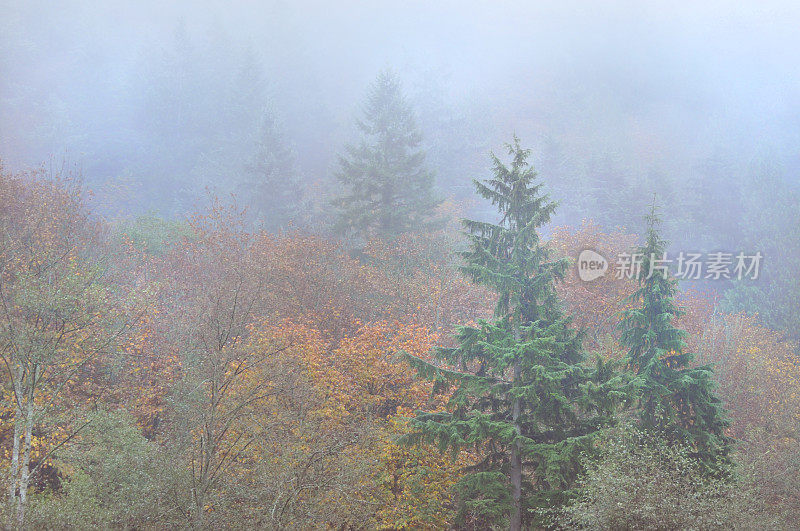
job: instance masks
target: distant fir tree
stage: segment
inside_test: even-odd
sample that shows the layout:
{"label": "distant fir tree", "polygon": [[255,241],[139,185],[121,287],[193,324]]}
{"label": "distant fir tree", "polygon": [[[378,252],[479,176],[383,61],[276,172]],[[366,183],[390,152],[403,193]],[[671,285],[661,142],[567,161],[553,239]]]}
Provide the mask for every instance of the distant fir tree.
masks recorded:
{"label": "distant fir tree", "polygon": [[570,327],[570,318],[563,313],[556,294],[555,282],[563,278],[568,262],[564,259],[551,261],[550,253],[540,240],[536,229],[548,222],[556,207],[535,181],[536,174],[527,161],[530,151],[521,148],[517,137],[507,148],[512,160],[509,167],[493,155],[494,177],[483,182],[475,181],[477,192],[496,206],[502,216],[498,224],[464,220],[470,242],[462,269],[476,283],[488,287],[499,295],[493,319],[457,330],[457,347],[436,349],[437,364],[409,356],[410,361],[422,375],[435,381],[435,392],[453,389],[447,412],[420,413],[410,422],[414,432],[407,439],[411,444],[423,440],[437,442],[442,450],[472,449],[483,459],[469,470],[457,487],[461,518],[470,517],[481,527],[504,526],[516,529],[535,524],[536,509],[549,509],[567,502],[580,470],[580,454],[592,451],[594,439],[610,421],[620,386],[609,367],[598,360],[596,367],[587,367],[581,334]]}
{"label": "distant fir tree", "polygon": [[388,72],[382,72],[373,83],[364,108],[364,116],[357,124],[364,137],[357,146],[346,146],[346,155],[340,156],[337,178],[346,191],[333,202],[337,212],[337,228],[340,232],[355,234],[365,239],[375,236],[386,238],[424,227],[432,221],[435,208],[439,203],[434,194],[434,176],[425,166],[425,155],[420,147],[421,136],[412,111],[401,90],[401,85],[395,76]]}
{"label": "distant fir tree", "polygon": [[267,111],[264,115],[254,156],[245,169],[245,176],[240,185],[239,193],[248,208],[248,216],[255,227],[274,232],[287,228],[291,223],[300,224],[304,218],[305,205],[302,188],[297,173],[294,152],[285,141],[276,117]]}
{"label": "distant fir tree", "polygon": [[664,261],[667,242],[661,238],[658,229],[660,221],[654,204],[651,213],[647,218],[647,234],[645,244],[635,252],[641,256],[641,265],[636,272],[639,287],[626,301],[634,307],[624,311],[619,327],[621,331],[621,343],[630,350],[625,359],[633,375],[630,385],[639,404],[639,416],[641,427],[659,437],[687,445],[709,474],[720,472],[728,461],[731,441],[723,432],[729,424],[720,399],[715,392],[715,384],[712,379],[713,370],[709,365],[691,367],[694,355],[686,352],[686,332],[674,326],[673,322],[683,314],[675,302],[678,281],[670,276]]}

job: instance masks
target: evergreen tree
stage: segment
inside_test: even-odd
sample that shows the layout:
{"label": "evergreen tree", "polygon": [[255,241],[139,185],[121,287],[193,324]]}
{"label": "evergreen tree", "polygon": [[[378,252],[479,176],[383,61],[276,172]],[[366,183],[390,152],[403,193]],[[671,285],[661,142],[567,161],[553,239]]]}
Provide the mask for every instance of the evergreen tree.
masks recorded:
{"label": "evergreen tree", "polygon": [[195,208],[196,204],[204,199],[206,189],[219,196],[232,192],[239,183],[230,179],[241,175],[242,163],[250,157],[254,140],[258,136],[261,117],[258,112],[267,97],[265,74],[258,58],[247,50],[240,48],[224,35],[218,33],[195,37],[181,23],[172,41],[148,50],[131,81],[135,84],[127,89],[132,94],[137,94],[134,112],[143,118],[131,132],[131,144],[137,147],[131,154],[129,171],[134,174],[149,176],[136,203],[167,213],[180,213]]}
{"label": "evergreen tree", "polygon": [[303,192],[297,175],[294,152],[284,139],[276,118],[273,114],[266,112],[263,119],[260,134],[252,161],[246,168],[245,177],[240,184],[240,191],[248,206],[249,217],[255,226],[272,231],[277,231],[292,223],[302,222],[304,209]]}
{"label": "evergreen tree", "polygon": [[346,192],[333,202],[338,211],[337,228],[342,232],[352,232],[364,238],[372,236],[389,237],[424,226],[431,221],[432,212],[439,202],[434,196],[433,186],[434,182],[433,174],[424,166],[425,153],[420,149],[421,137],[411,109],[402,93],[399,81],[390,72],[382,72],[373,84],[364,109],[364,118],[357,123],[364,137],[358,146],[347,146],[345,155],[340,157],[340,168],[335,177],[346,187]]}
{"label": "evergreen tree", "polygon": [[483,525],[508,525],[515,530],[528,523],[535,509],[557,506],[566,501],[580,468],[579,455],[590,450],[599,429],[609,422],[618,384],[610,377],[610,368],[598,361],[597,368],[586,367],[581,334],[573,330],[557,299],[554,282],[563,278],[568,261],[550,259],[550,254],[538,237],[537,228],[548,222],[556,207],[535,181],[536,174],[527,161],[530,152],[521,148],[515,136],[514,144],[507,146],[513,162],[508,167],[493,154],[494,178],[475,183],[478,193],[496,206],[502,216],[498,224],[464,220],[471,246],[463,254],[463,270],[475,282],[493,290],[499,296],[493,319],[458,329],[456,348],[439,348],[435,354],[441,364],[433,364],[417,358],[409,358],[421,374],[436,381],[436,391],[454,388],[446,412],[420,413],[411,421],[415,432],[407,439],[437,441],[443,450],[471,448],[484,458],[465,475],[458,487],[462,518],[470,512]]}
{"label": "evergreen tree", "polygon": [[717,471],[726,461],[732,441],[723,433],[728,424],[720,398],[716,395],[711,366],[690,366],[694,356],[686,351],[686,333],[672,323],[683,314],[676,303],[677,280],[670,277],[664,261],[667,242],[661,238],[658,230],[659,222],[654,205],[651,213],[647,218],[647,233],[645,245],[637,250],[635,255],[641,256],[641,265],[636,271],[639,287],[626,301],[635,307],[625,310],[620,326],[622,344],[630,349],[625,360],[634,376],[630,384],[640,404],[640,422],[643,428],[671,441],[679,442],[690,447],[708,472]]}

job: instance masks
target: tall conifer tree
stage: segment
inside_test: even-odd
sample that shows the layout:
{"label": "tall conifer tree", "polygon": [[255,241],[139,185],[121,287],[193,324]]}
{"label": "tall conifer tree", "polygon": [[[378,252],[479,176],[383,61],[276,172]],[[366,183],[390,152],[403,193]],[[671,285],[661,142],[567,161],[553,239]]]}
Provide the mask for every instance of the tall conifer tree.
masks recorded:
{"label": "tall conifer tree", "polygon": [[462,516],[471,513],[483,525],[507,525],[516,530],[531,522],[532,509],[551,507],[565,502],[579,469],[579,453],[590,450],[593,438],[608,421],[615,396],[608,368],[599,362],[596,369],[586,367],[581,334],[573,330],[556,297],[555,282],[564,276],[567,260],[552,260],[536,229],[548,222],[556,207],[535,180],[536,173],[527,161],[530,151],[521,148],[516,136],[513,145],[507,145],[511,161],[510,167],[493,155],[494,178],[475,183],[478,193],[496,206],[501,215],[499,223],[464,220],[471,246],[463,254],[463,270],[475,282],[493,290],[499,296],[494,318],[458,329],[456,347],[437,349],[437,365],[412,357],[411,361],[423,375],[436,381],[436,390],[453,389],[447,412],[420,413],[412,422],[414,433],[408,439],[437,441],[442,449],[458,450],[470,447],[483,459],[470,469],[458,486]]}
{"label": "tall conifer tree", "polygon": [[686,333],[672,323],[684,313],[675,302],[677,280],[669,276],[665,252],[668,243],[657,232],[660,223],[654,206],[648,217],[646,243],[635,252],[641,257],[641,265],[636,272],[639,287],[627,300],[633,307],[625,311],[620,326],[622,344],[629,349],[626,360],[633,376],[631,384],[640,406],[640,422],[643,428],[669,440],[687,445],[709,472],[719,471],[726,461],[732,441],[723,433],[728,424],[720,398],[716,395],[711,366],[691,366],[694,355],[686,352]]}
{"label": "tall conifer tree", "polygon": [[277,118],[270,112],[264,112],[260,134],[253,157],[245,169],[244,177],[240,185],[240,193],[247,205],[250,219],[256,227],[275,232],[285,229],[291,224],[302,224],[307,207],[296,166],[295,152],[285,140]]}
{"label": "tall conifer tree", "polygon": [[337,226],[340,231],[354,233],[366,239],[372,236],[389,237],[423,227],[429,222],[438,203],[433,190],[434,176],[424,165],[425,155],[421,148],[421,136],[411,109],[402,93],[399,81],[390,72],[382,72],[375,81],[366,102],[363,119],[357,122],[363,137],[359,145],[346,147],[346,154],[340,157],[340,169],[335,176],[345,188],[345,193],[334,201],[337,212]]}

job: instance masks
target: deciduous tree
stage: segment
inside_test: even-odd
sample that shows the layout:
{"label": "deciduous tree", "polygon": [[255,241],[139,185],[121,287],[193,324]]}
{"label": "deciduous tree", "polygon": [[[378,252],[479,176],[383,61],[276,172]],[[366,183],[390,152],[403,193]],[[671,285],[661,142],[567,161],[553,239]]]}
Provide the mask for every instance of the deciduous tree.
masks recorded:
{"label": "deciduous tree", "polygon": [[50,452],[70,439],[76,433],[75,418],[67,422],[59,442],[41,447],[35,463],[31,458],[36,449],[34,429],[56,411],[60,400],[82,378],[95,379],[100,375],[91,368],[102,354],[109,353],[128,326],[124,309],[124,300],[104,278],[106,269],[101,251],[102,243],[100,227],[89,217],[80,187],[73,181],[46,177],[41,173],[11,176],[0,169],[0,355],[9,385],[13,411],[13,436],[7,490],[11,504],[16,506],[16,526],[23,526],[31,476],[45,463]]}

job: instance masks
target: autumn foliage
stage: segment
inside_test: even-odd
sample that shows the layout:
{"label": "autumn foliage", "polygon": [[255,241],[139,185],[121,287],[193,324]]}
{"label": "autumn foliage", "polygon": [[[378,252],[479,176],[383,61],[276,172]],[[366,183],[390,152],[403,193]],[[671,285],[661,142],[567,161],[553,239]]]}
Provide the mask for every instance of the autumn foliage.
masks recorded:
{"label": "autumn foliage", "polygon": [[[446,408],[447,395],[432,394],[432,384],[418,377],[401,351],[429,361],[433,347],[447,345],[455,328],[488,316],[497,301],[458,273],[455,251],[464,243],[453,227],[370,241],[355,253],[325,236],[299,232],[280,235],[247,231],[241,212],[218,202],[174,231],[151,226],[147,247],[124,224],[107,222],[92,214],[80,185],[39,174],[13,175],[0,170],[0,349],[3,371],[0,443],[7,496],[18,503],[26,489],[29,523],[40,526],[319,528],[447,529],[456,518],[454,485],[479,455],[440,453],[436,447],[401,445],[410,415]],[[731,420],[730,435],[738,440],[737,458],[758,478],[762,495],[776,508],[800,505],[798,430],[800,418],[800,364],[796,348],[753,316],[721,314],[714,294],[685,293],[679,303],[687,311],[678,324],[689,332],[688,347],[698,354],[697,363],[711,363]],[[634,289],[631,281],[607,276],[589,284],[578,280],[572,267],[558,289],[576,328],[585,330],[586,348],[613,359],[621,356],[617,327],[624,300]],[[548,244],[558,255],[574,258],[579,250],[592,248],[609,257],[631,248],[636,236],[604,232],[589,222],[579,227],[555,229]],[[68,448],[92,448],[139,469],[116,497],[97,495],[96,459],[83,459]],[[122,516],[112,508],[126,495],[148,502],[135,504]],[[20,515],[16,505],[6,515],[12,522]],[[92,426],[104,426],[106,437]]]}

